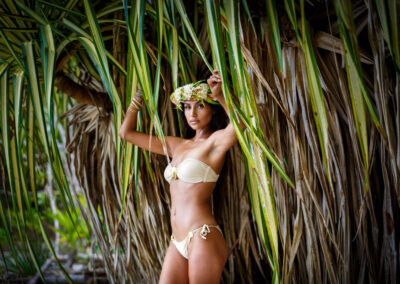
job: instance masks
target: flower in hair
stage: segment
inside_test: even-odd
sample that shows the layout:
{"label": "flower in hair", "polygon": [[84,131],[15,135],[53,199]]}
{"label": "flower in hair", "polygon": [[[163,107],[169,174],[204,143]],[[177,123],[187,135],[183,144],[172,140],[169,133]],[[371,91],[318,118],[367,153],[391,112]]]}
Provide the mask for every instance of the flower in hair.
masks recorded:
{"label": "flower in hair", "polygon": [[180,109],[182,109],[180,105],[183,101],[188,100],[196,100],[205,101],[212,104],[218,104],[218,102],[210,97],[212,93],[210,88],[207,83],[201,83],[205,80],[202,80],[197,82],[185,85],[178,88],[171,94],[170,98],[173,103]]}

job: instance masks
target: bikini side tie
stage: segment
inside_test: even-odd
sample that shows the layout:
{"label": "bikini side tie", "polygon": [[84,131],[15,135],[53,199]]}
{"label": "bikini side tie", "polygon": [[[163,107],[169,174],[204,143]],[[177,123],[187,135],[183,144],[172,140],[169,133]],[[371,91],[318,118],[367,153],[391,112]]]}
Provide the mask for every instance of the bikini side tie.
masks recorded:
{"label": "bikini side tie", "polygon": [[206,239],[207,234],[211,232],[209,226],[206,224],[205,224],[200,228],[196,229],[189,232],[186,239],[188,240],[185,242],[185,246],[184,246],[186,251],[188,251],[188,249],[190,241],[196,232],[197,231],[200,229],[202,230],[200,232],[201,238]]}
{"label": "bikini side tie", "polygon": [[177,249],[181,254],[181,255],[187,259],[188,259],[188,254],[189,244],[191,240],[194,236],[197,231],[201,230],[200,233],[201,238],[206,239],[207,234],[210,233],[210,227],[213,227],[220,231],[222,235],[223,234],[219,226],[217,225],[210,225],[204,224],[203,226],[193,230],[189,232],[185,238],[181,241],[176,241],[173,235],[171,235],[171,239],[174,243]]}
{"label": "bikini side tie", "polygon": [[204,239],[206,239],[206,235],[211,232],[210,231],[210,230],[208,225],[206,224],[204,224],[200,232],[201,237]]}

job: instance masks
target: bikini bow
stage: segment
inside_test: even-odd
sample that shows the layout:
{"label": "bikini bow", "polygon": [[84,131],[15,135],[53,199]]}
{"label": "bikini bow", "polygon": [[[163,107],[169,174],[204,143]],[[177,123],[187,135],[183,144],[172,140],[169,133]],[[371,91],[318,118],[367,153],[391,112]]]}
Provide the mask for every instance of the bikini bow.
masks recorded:
{"label": "bikini bow", "polygon": [[171,175],[172,173],[172,178],[175,179],[177,178],[177,168],[176,167],[172,167],[171,172],[172,172]]}
{"label": "bikini bow", "polygon": [[211,232],[210,231],[210,230],[208,225],[206,224],[204,224],[201,231],[200,232],[201,237],[204,239],[206,239],[206,235]]}

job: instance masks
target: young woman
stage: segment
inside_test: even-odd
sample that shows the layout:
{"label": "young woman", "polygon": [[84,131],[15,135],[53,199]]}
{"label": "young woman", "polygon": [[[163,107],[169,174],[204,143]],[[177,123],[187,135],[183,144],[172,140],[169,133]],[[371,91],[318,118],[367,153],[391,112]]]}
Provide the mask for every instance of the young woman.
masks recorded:
{"label": "young woman", "polygon": [[[170,217],[172,229],[171,241],[165,256],[159,283],[219,283],[228,253],[226,243],[222,233],[213,216],[210,204],[210,200],[224,162],[226,152],[238,141],[231,121],[225,128],[215,131],[211,128],[211,121],[216,114],[213,106],[205,101],[211,102],[210,98],[218,102],[229,116],[225,100],[221,91],[221,79],[216,69],[206,83],[196,85],[190,84],[176,90],[171,97],[172,101],[176,104],[183,103],[184,115],[188,124],[195,132],[191,139],[169,136],[165,138],[168,155],[172,158],[171,162],[164,171],[164,176],[170,184],[171,204]],[[149,135],[135,131],[137,112],[143,101],[140,92],[134,98],[119,131],[119,136],[131,143],[155,153],[165,155],[161,141],[153,136],[151,140]]]}

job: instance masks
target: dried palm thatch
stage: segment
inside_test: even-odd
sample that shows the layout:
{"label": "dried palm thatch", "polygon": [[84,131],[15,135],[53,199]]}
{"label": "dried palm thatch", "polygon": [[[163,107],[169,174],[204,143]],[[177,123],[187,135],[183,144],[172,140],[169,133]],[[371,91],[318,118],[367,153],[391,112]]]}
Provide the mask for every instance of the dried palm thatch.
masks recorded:
{"label": "dried palm thatch", "polygon": [[[62,117],[68,120],[66,146],[69,171],[78,179],[88,207],[81,210],[104,259],[104,263],[110,282],[156,282],[170,235],[168,185],[161,174],[168,161],[165,157],[147,153],[119,140],[116,134],[125,107],[139,82],[147,99],[146,109],[141,110],[138,126],[141,131],[152,132],[162,139],[164,135],[179,135],[179,121],[168,100],[169,95],[178,85],[206,77],[211,61],[223,74],[225,97],[230,105],[231,117],[237,112],[248,126],[244,132],[238,130],[239,143],[228,154],[223,176],[213,196],[213,208],[231,251],[223,276],[223,282],[250,282],[255,280],[290,283],[305,282],[397,282],[399,267],[399,221],[400,189],[399,60],[398,1],[357,1],[337,0],[332,3],[285,1],[281,4],[270,0],[265,3],[225,1],[219,5],[210,0],[188,5],[178,1],[168,1],[111,3],[105,8],[86,0],[82,5],[70,0],[65,9],[40,1],[50,20],[61,19],[64,26],[51,26],[31,8],[19,3],[26,15],[43,26],[40,45],[44,48],[54,32],[66,37],[58,40],[57,66],[65,66],[72,55],[80,59],[79,76],[68,70],[63,73],[78,85],[57,83],[63,92],[85,103],[73,107]],[[21,40],[9,31],[2,31],[0,54],[8,55],[1,61],[2,119],[2,141],[10,189],[21,197],[15,201],[15,208],[22,208],[25,189],[12,184],[13,178],[28,168],[21,160],[25,150],[31,158],[31,151],[16,147],[26,139],[23,128],[10,140],[8,114],[16,121],[15,129],[21,129],[18,122],[34,116],[26,109],[20,110],[24,97],[18,83],[8,91],[10,69],[21,85],[26,72],[32,103],[40,130],[40,140],[50,160],[60,191],[65,192],[66,200],[75,193],[65,185],[60,160],[54,147],[47,146],[45,124],[52,125],[52,101],[63,111],[63,106],[51,97],[54,71],[35,73],[31,64],[36,60],[29,43],[24,45],[25,55],[22,61],[15,43]],[[19,13],[10,7],[2,16],[9,26]],[[47,102],[39,102],[40,89],[34,81],[43,81]],[[48,121],[41,121],[37,111],[46,106]],[[229,89],[239,98],[240,106],[231,101]],[[43,54],[39,61],[44,65],[52,55]],[[24,29],[16,33],[26,41]],[[28,128],[30,138],[34,134],[33,126]],[[74,52],[62,51],[66,45]],[[80,19],[83,10],[88,20]],[[1,206],[1,216],[7,215]],[[1,217],[7,229],[7,220]],[[57,135],[50,132],[51,140]]]}
{"label": "dried palm thatch", "polygon": [[[145,157],[141,156],[138,168],[143,170],[139,172],[139,184],[137,189],[130,185],[126,198],[126,205],[120,223],[118,218],[121,205],[120,192],[117,185],[118,180],[115,151],[108,151],[113,129],[111,114],[102,114],[96,107],[80,104],[69,110],[64,117],[74,117],[69,122],[69,126],[75,129],[68,140],[67,150],[74,159],[67,164],[74,165],[74,171],[84,190],[86,202],[89,204],[84,216],[92,229],[104,258],[109,276],[117,282],[129,281],[138,282],[157,282],[164,254],[168,245],[171,232],[169,221],[169,200],[168,185],[161,174],[166,165],[166,160],[162,156],[150,155],[147,163]],[[248,195],[246,189],[244,172],[239,148],[235,147],[229,154],[226,162],[233,165],[225,168],[225,174],[213,199],[215,213],[223,227],[225,237],[232,251],[224,276],[227,281],[240,277],[241,281],[247,281],[257,274],[257,277],[263,274],[262,267],[266,265],[262,259],[263,248],[254,237]],[[248,274],[257,263],[260,271]],[[148,127],[149,120],[143,118],[143,128]],[[152,170],[153,176],[147,175],[146,170]]]}

